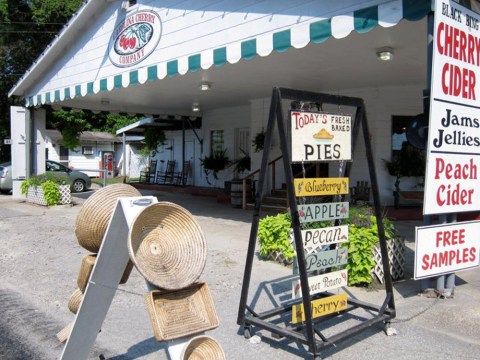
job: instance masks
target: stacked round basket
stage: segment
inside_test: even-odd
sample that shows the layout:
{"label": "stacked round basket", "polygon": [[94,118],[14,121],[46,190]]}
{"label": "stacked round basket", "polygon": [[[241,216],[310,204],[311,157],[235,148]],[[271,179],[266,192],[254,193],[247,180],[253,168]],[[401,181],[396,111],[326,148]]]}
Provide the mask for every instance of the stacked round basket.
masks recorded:
{"label": "stacked round basket", "polygon": [[[76,219],[75,232],[79,245],[91,253],[84,256],[82,260],[80,270],[77,279],[77,288],[70,297],[68,304],[68,308],[72,313],[76,314],[79,308],[92,271],[104,236],[118,198],[123,197],[132,197],[141,196],[140,192],[131,185],[119,183],[107,186],[97,191],[88,198],[83,205]],[[70,333],[71,324],[57,334],[58,339],[62,342],[66,341]],[[130,261],[119,283],[125,284],[134,265]]]}
{"label": "stacked round basket", "polygon": [[131,225],[128,240],[129,253],[131,261],[153,289],[145,295],[149,315],[157,342],[175,340],[182,344],[180,354],[169,350],[171,358],[186,360],[201,359],[225,359],[225,354],[219,343],[209,336],[201,335],[206,331],[218,327],[219,323],[215,308],[207,283],[198,281],[205,267],[207,251],[205,237],[199,225],[190,213],[181,206],[168,202],[159,202],[146,207],[136,218]]}

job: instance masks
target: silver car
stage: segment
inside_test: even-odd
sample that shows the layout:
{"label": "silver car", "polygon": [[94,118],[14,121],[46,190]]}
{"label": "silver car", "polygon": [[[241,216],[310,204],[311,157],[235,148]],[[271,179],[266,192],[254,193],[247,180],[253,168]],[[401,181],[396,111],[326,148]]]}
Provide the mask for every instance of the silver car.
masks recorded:
{"label": "silver car", "polygon": [[12,189],[12,171],[11,162],[5,162],[7,163],[0,164],[0,192],[5,193],[9,193]]}

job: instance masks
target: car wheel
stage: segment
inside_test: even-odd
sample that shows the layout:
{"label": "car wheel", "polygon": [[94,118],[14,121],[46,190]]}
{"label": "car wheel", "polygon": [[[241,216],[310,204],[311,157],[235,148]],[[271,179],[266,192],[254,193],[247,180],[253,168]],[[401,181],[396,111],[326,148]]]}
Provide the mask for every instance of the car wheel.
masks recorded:
{"label": "car wheel", "polygon": [[72,191],[75,193],[82,192],[86,190],[85,182],[84,181],[80,179],[75,179],[72,185]]}

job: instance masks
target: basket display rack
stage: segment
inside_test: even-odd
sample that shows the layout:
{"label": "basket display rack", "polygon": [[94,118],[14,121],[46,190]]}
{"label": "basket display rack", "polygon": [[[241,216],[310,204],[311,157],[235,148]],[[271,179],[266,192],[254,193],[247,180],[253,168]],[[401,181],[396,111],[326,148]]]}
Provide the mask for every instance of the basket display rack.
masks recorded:
{"label": "basket display rack", "polygon": [[[392,280],[390,274],[387,245],[383,223],[378,186],[364,102],[361,98],[357,98],[324,94],[276,87],[273,89],[260,172],[255,197],[255,203],[247,253],[237,322],[243,329],[243,334],[247,339],[252,335],[255,328],[267,330],[276,338],[287,338],[307,346],[314,359],[320,359],[320,351],[343,340],[350,339],[356,334],[375,325],[382,325],[384,331],[388,330],[391,320],[396,316]],[[332,293],[324,292],[310,295],[298,209],[286,130],[282,100],[287,100],[304,103],[326,104],[356,108],[352,131],[351,151],[353,156],[360,127],[362,127],[374,206],[374,214],[377,219],[380,248],[380,254],[383,261],[383,272],[385,279],[385,297],[380,305],[373,304],[348,296],[348,305],[345,310],[325,316],[313,318],[311,307],[313,301],[333,295]],[[303,297],[285,302],[267,311],[258,312],[247,303],[256,245],[259,222],[271,144],[276,124],[277,126],[285,174],[288,200],[290,208],[301,289]],[[349,314],[357,309],[367,310],[372,316],[365,318],[354,324],[347,323],[337,333],[326,335],[327,320],[336,319],[338,324],[348,317],[342,315]],[[294,306],[303,304],[305,321],[294,324],[287,322],[281,323],[277,321],[278,317],[290,315]],[[343,169],[343,177],[349,177],[353,161],[348,161]],[[341,195],[342,201],[346,195]]]}

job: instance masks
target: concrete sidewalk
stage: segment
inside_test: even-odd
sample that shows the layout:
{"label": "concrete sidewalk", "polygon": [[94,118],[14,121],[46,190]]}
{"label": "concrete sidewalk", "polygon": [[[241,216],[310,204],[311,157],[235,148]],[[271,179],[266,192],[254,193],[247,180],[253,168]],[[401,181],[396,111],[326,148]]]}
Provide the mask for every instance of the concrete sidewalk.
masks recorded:
{"label": "concrete sidewalk", "polygon": [[[87,252],[79,247],[74,234],[75,218],[84,200],[75,197],[76,206],[48,209],[14,201],[8,196],[0,196],[0,230],[2,234],[0,245],[0,299],[7,299],[13,305],[5,309],[0,306],[0,312],[5,313],[17,341],[28,346],[39,359],[58,359],[64,346],[56,341],[55,333],[75,318],[67,309],[68,298],[74,290],[81,259]],[[412,279],[413,270],[414,226],[422,224],[415,221],[403,221],[395,223],[406,240],[407,271],[405,280],[394,283],[397,318],[391,323],[399,335],[386,337],[381,326],[371,328],[323,351],[320,356],[331,359],[477,359],[480,352],[480,341],[476,335],[480,318],[480,278],[478,269],[458,273],[454,299],[434,299],[417,296],[421,285]],[[220,327],[206,333],[218,340],[224,349],[228,359],[263,359],[269,357],[279,359],[312,358],[306,347],[287,339],[273,339],[268,331],[259,330],[254,333],[260,337],[260,343],[253,343],[243,337],[243,331],[236,322],[252,216],[251,212],[235,209],[227,204],[219,204],[212,198],[170,193],[152,193],[142,190],[145,195],[156,195],[159,201],[171,201],[184,207],[192,213],[201,225],[207,239],[208,253],[207,264],[201,278],[209,284],[220,321]],[[89,358],[98,359],[101,353],[106,359],[168,359],[167,344],[155,341],[143,298],[146,288],[142,277],[134,270],[128,283],[118,290]],[[292,274],[290,268],[274,263],[255,259],[253,269],[248,303],[258,311],[269,310],[290,298]],[[385,297],[385,291],[349,287],[345,291],[360,300],[380,305]],[[320,329],[327,337],[362,317],[366,318],[370,315],[366,311],[350,318],[343,317],[334,328]],[[0,346],[0,358],[9,359],[2,355]]]}

